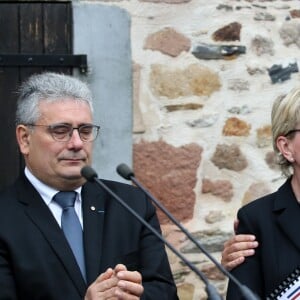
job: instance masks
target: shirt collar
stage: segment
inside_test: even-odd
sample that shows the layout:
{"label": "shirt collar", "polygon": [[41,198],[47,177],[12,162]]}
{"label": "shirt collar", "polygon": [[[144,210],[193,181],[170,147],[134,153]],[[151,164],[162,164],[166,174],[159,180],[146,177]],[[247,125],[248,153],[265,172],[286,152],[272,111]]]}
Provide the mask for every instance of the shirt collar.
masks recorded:
{"label": "shirt collar", "polygon": [[[26,167],[25,168],[25,175],[27,178],[38,192],[48,206],[54,195],[59,191],[45,184],[32,174],[30,170]],[[74,190],[77,192],[80,196],[82,187],[80,187]],[[77,197],[80,201],[81,201],[81,197]]]}

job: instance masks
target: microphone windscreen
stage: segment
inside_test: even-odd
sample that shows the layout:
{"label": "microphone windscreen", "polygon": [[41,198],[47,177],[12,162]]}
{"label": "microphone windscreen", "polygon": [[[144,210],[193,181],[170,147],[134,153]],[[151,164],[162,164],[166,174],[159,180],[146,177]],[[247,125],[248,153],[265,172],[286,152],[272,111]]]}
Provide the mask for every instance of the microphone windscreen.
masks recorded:
{"label": "microphone windscreen", "polygon": [[84,166],[81,170],[81,174],[83,177],[89,181],[93,181],[95,177],[96,179],[98,176],[96,172],[92,167],[88,166]]}
{"label": "microphone windscreen", "polygon": [[123,163],[119,165],[118,165],[116,170],[119,175],[125,179],[130,180],[132,176],[133,178],[134,176],[134,174],[132,170],[124,163]]}

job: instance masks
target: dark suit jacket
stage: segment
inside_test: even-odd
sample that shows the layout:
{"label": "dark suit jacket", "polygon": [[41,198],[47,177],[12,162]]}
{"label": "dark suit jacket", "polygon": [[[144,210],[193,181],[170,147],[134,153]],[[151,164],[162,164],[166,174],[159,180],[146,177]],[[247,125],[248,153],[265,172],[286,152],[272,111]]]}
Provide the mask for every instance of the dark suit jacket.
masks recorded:
{"label": "dark suit jacket", "polygon": [[[254,256],[248,257],[244,263],[233,270],[232,274],[253,291],[263,300],[298,266],[300,266],[300,206],[296,199],[291,187],[291,177],[275,193],[268,195],[250,203],[239,210],[238,217],[240,221],[238,229],[238,233],[251,233],[256,235],[259,245]],[[234,284],[230,282],[228,288],[227,299],[243,299],[240,294],[238,289]]]}
{"label": "dark suit jacket", "polygon": [[[87,287],[83,279],[78,266],[61,229],[47,206],[34,188],[25,177],[21,176],[12,187],[0,193],[0,299],[7,300],[14,299],[35,300],[39,299],[48,300],[83,300]],[[141,299],[177,299],[176,288],[171,273],[163,243],[129,213],[114,199],[105,191],[92,183],[86,183],[82,190],[83,207],[84,241],[88,285],[95,280],[98,275],[109,267],[113,267],[118,263],[124,263],[129,270],[137,270],[142,273],[145,291]],[[154,207],[137,188],[129,185],[110,181],[104,181],[108,186],[149,223],[158,230],[160,229]]]}

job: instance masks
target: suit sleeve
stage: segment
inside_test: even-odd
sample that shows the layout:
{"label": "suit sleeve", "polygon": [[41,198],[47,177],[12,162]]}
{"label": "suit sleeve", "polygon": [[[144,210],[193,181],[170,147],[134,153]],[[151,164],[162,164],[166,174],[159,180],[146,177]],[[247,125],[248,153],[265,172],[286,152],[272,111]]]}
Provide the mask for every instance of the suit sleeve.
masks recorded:
{"label": "suit sleeve", "polygon": [[[141,248],[142,252],[140,258],[142,267],[141,271],[143,278],[144,293],[142,297],[143,300],[157,299],[164,300],[172,300],[178,299],[176,286],[174,282],[164,244],[145,227],[144,226],[141,239]],[[160,227],[155,209],[147,199],[147,214],[146,221],[159,232],[161,233]]]}
{"label": "suit sleeve", "polygon": [[[252,256],[246,257],[245,262],[235,268],[231,271],[232,275],[241,283],[249,288],[253,292],[258,296],[263,299],[264,297],[263,277],[261,267],[261,254],[260,247],[255,249],[255,254]],[[257,222],[253,222],[253,216],[252,219],[245,209],[241,208],[238,213],[239,224],[237,234],[254,234],[259,242],[259,231],[255,224],[257,225]],[[228,285],[227,296],[227,300],[232,300],[245,299],[242,295],[238,287],[230,280]]]}
{"label": "suit sleeve", "polygon": [[6,245],[4,245],[3,241],[0,241],[0,288],[1,294],[0,298],[3,299],[10,300],[14,300],[18,299],[16,292],[15,280],[13,275],[12,272],[12,267],[10,264],[10,259],[8,253]]}

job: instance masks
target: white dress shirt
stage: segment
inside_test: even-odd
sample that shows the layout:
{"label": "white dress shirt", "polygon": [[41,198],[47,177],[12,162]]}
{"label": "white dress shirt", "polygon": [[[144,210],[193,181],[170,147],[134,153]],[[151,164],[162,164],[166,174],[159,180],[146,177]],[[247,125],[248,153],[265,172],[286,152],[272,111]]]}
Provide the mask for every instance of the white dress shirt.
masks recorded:
{"label": "white dress shirt", "polygon": [[[60,227],[61,223],[62,209],[60,205],[54,201],[52,199],[56,193],[60,192],[59,191],[48,186],[42,182],[30,172],[30,171],[26,166],[25,169],[25,174],[28,179],[34,187],[38,192],[54,216]],[[78,193],[77,194],[74,206],[76,212],[80,221],[82,227],[83,227],[82,214],[82,206],[81,191],[82,187],[79,187],[74,191]]]}

